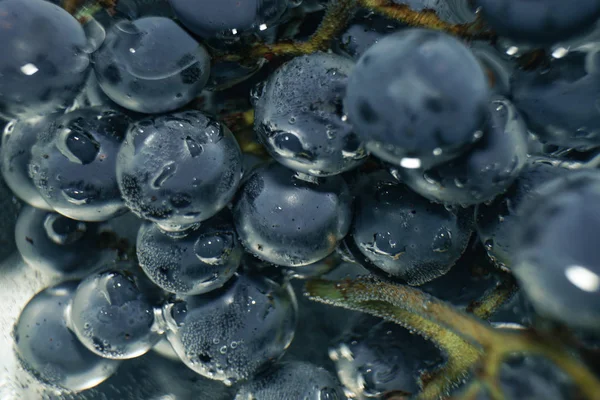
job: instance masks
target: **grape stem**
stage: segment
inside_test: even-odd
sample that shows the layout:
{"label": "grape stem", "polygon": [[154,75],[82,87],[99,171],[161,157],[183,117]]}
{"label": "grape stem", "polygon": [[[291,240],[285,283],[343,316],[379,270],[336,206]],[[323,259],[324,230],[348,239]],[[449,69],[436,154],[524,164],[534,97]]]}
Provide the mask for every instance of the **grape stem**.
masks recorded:
{"label": "grape stem", "polygon": [[467,308],[467,312],[471,313],[481,319],[486,320],[490,318],[502,305],[511,299],[518,289],[517,283],[514,277],[509,273],[504,273],[502,276],[501,282],[495,287],[485,293],[482,298],[472,302]]}
{"label": "grape stem", "polygon": [[585,367],[583,363],[559,342],[551,338],[541,336],[531,331],[505,331],[493,328],[482,320],[456,309],[451,305],[410,286],[389,283],[374,277],[363,277],[358,279],[335,282],[317,279],[309,281],[306,286],[307,295],[313,300],[357,311],[365,312],[399,324],[435,343],[448,355],[448,363],[443,367],[443,371],[424,383],[423,391],[417,398],[421,400],[431,400],[445,397],[452,386],[456,385],[472,371],[477,372],[477,378],[483,382],[494,400],[503,398],[498,382],[501,365],[508,357],[517,354],[527,354],[545,357],[566,372],[587,400],[600,400],[600,381]]}

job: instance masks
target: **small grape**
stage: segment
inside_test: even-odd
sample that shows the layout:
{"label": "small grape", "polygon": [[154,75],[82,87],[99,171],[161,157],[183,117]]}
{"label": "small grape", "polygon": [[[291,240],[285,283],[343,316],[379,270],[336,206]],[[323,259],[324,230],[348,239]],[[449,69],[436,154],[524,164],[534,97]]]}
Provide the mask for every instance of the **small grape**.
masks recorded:
{"label": "small grape", "polygon": [[351,205],[352,199],[346,184],[341,177],[335,176],[305,180],[293,171],[275,163],[271,163],[255,169],[243,184],[234,206],[234,221],[241,241],[247,251],[264,260],[282,266],[301,266],[311,264],[324,258],[333,252],[339,242],[347,234],[351,220]]}
{"label": "small grape", "polygon": [[394,169],[393,174],[412,189],[430,200],[446,204],[468,206],[491,200],[506,190],[518,176],[527,160],[527,129],[522,119],[513,105],[508,100],[498,99],[490,104],[491,121],[481,138],[474,146],[461,156],[426,170],[402,168]]}
{"label": "small grape", "polygon": [[76,336],[68,327],[69,323],[66,311],[79,282],[69,281],[44,290],[33,297],[27,304],[21,313],[14,329],[15,346],[18,357],[25,369],[41,381],[54,386],[76,391],[88,389],[97,385],[112,375],[118,367],[119,361],[101,358],[87,349],[84,345],[80,343]]}
{"label": "small grape", "polygon": [[2,175],[6,183],[15,195],[20,199],[37,208],[48,210],[52,210],[51,206],[46,202],[35,186],[29,174],[29,165],[31,158],[31,149],[37,139],[37,135],[45,129],[57,115],[19,120],[14,120],[8,123],[4,130],[0,152]]}
{"label": "small grape", "polygon": [[77,271],[84,270],[91,267],[99,261],[101,254],[98,248],[98,226],[94,223],[73,220],[56,213],[27,206],[22,209],[17,221],[15,236],[17,247],[24,261],[33,268],[49,271],[59,272],[68,274]]}
{"label": "small grape", "polygon": [[80,341],[91,351],[103,357],[113,359],[126,359],[138,357],[147,352],[158,342],[160,335],[155,327],[154,310],[150,300],[138,286],[133,277],[129,276],[124,272],[111,270],[91,275],[80,283],[71,302],[70,315],[71,326]]}
{"label": "small grape", "polygon": [[228,385],[250,378],[267,364],[279,358],[292,341],[296,322],[297,305],[293,291],[289,287],[281,286],[264,277],[236,274],[224,287],[203,295],[184,297],[165,308],[167,322],[171,321],[171,328],[167,333],[170,342],[176,352],[188,367],[200,374],[209,378],[222,381]]}
{"label": "small grape", "polygon": [[351,125],[343,119],[342,104],[347,79],[353,67],[353,62],[341,56],[323,53],[315,53],[307,56],[297,57],[282,66],[267,80],[259,98],[256,100],[255,127],[258,136],[274,159],[291,169],[316,176],[335,175],[355,167],[364,161],[367,155],[364,145],[353,131]]}
{"label": "small grape", "polygon": [[236,395],[235,400],[250,400],[254,399],[267,400],[279,400],[284,399],[297,400],[341,400],[345,398],[339,383],[329,372],[313,364],[302,362],[289,362],[279,364],[257,377],[253,381],[243,384]]}
{"label": "small grape", "polygon": [[149,223],[144,224],[140,229],[137,242],[137,254],[140,265],[151,280],[165,291],[185,295],[195,295],[205,293],[220,287],[233,276],[241,261],[243,250],[238,241],[230,213],[224,211],[214,217],[202,223],[200,227],[181,238],[175,238],[162,232],[156,225]]}
{"label": "small grape", "polygon": [[171,111],[181,107],[196,97],[207,83],[210,71],[210,56],[201,45],[171,19],[160,17],[148,17],[132,21],[120,21],[108,31],[104,44],[94,55],[94,70],[102,90],[116,103],[130,110],[145,113],[159,113]]}
{"label": "small grape", "polygon": [[66,109],[77,94],[86,79],[90,64],[86,36],[79,22],[63,9],[49,2],[37,0],[2,0],[0,6],[0,51],[3,56],[0,61],[0,117],[8,119],[33,117],[52,113],[58,110]]}
{"label": "small grape", "polygon": [[234,195],[240,181],[242,162],[241,152],[234,137],[227,127],[197,111],[187,111],[180,113],[153,117],[139,121],[131,126],[118,157],[117,168],[117,177],[123,198],[127,206],[140,217],[157,223],[163,230],[171,232],[183,231],[211,217],[226,206]]}
{"label": "small grape", "polygon": [[477,139],[488,116],[487,105],[490,93],[487,80],[479,63],[469,49],[456,39],[444,33],[422,29],[406,29],[382,39],[363,54],[350,75],[344,101],[344,108],[357,133],[367,144],[367,149],[383,160],[407,168],[428,168],[461,154]]}
{"label": "small grape", "polygon": [[39,133],[36,143],[33,147],[29,171],[38,190],[49,205],[57,212],[73,219],[85,221],[103,221],[123,213],[125,209],[116,180],[116,164],[117,154],[130,121],[129,117],[110,109],[97,108],[80,109],[62,116],[53,121]]}
{"label": "small grape", "polygon": [[520,206],[519,214],[524,216],[514,240],[516,251],[513,271],[537,312],[553,319],[583,330],[599,331],[600,323],[600,256],[595,238],[600,234],[600,171],[591,170],[574,172],[550,181],[537,189],[536,195]]}
{"label": "small grape", "polygon": [[231,38],[252,31],[263,31],[277,23],[287,8],[288,0],[247,0],[243,1],[233,0],[206,0],[202,2],[197,2],[186,0],[169,0],[175,14],[183,25],[199,36],[206,38]]}
{"label": "small grape", "polygon": [[484,18],[498,34],[536,44],[546,44],[578,34],[593,24],[600,16],[600,3],[595,0],[579,0],[576,7],[562,0],[541,0],[533,1],[511,0],[475,0],[475,4],[480,7]]}
{"label": "small grape", "polygon": [[396,183],[390,175],[382,170],[365,176],[357,188],[358,193],[352,230],[347,242],[357,247],[360,262],[364,261],[366,266],[372,265],[390,275],[401,278],[412,285],[420,285],[445,274],[459,258],[467,246],[471,232],[472,219],[468,212],[460,210],[454,211],[439,204],[433,203],[411,191],[405,185]]}

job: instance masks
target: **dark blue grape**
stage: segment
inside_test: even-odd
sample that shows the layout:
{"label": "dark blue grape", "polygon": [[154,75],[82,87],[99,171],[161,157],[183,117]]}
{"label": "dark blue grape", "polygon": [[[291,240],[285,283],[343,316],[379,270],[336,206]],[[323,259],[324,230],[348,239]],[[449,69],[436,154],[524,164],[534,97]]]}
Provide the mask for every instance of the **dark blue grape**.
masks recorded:
{"label": "dark blue grape", "polygon": [[484,19],[500,34],[511,38],[537,44],[546,44],[578,34],[594,23],[600,16],[600,3],[595,0],[579,0],[576,7],[572,7],[569,3],[562,0],[538,0],[534,1],[512,0],[475,0],[475,4],[481,8]]}
{"label": "dark blue grape", "polygon": [[149,223],[144,224],[140,229],[137,241],[137,254],[139,262],[143,270],[154,283],[166,291],[183,295],[195,295],[205,293],[220,287],[233,276],[239,265],[242,257],[243,251],[236,234],[229,212],[224,211],[211,219],[202,223],[200,227],[181,238],[175,238],[162,232],[156,225]]}
{"label": "dark blue grape", "polygon": [[393,174],[412,189],[430,200],[446,204],[468,206],[491,200],[506,190],[518,176],[527,160],[527,128],[513,105],[506,100],[499,99],[492,102],[490,106],[491,121],[478,142],[464,154],[452,160],[429,169],[417,169],[399,168],[394,170]]}
{"label": "dark blue grape", "polygon": [[313,364],[304,362],[289,362],[279,364],[250,382],[242,384],[234,400],[247,400],[251,399],[270,400],[279,400],[284,399],[297,400],[341,400],[345,399],[342,388],[337,380],[327,371]]}
{"label": "dark blue grape", "polygon": [[259,138],[273,157],[282,164],[294,170],[316,176],[335,175],[355,167],[365,160],[367,155],[364,145],[353,131],[351,125],[343,119],[342,102],[344,96],[346,83],[353,66],[353,62],[341,56],[323,53],[316,53],[309,55],[295,58],[281,67],[269,77],[256,103],[255,128]]}
{"label": "dark blue grape", "polygon": [[37,208],[49,210],[52,209],[43,198],[34,184],[29,174],[29,165],[31,158],[31,149],[37,140],[37,136],[57,115],[41,118],[35,118],[24,120],[14,120],[8,123],[4,130],[2,138],[2,145],[0,148],[1,168],[2,174],[6,183],[15,195],[20,199]]}
{"label": "dark blue grape", "polygon": [[13,234],[15,230],[15,226],[17,222],[17,216],[22,205],[15,197],[2,178],[0,176],[0,261],[3,260],[15,251],[16,247],[15,242],[15,238]]}
{"label": "dark blue grape", "polygon": [[427,370],[432,371],[444,361],[439,351],[432,343],[396,324],[366,315],[356,319],[353,326],[340,338],[336,342],[329,353],[336,366],[338,376],[348,391],[358,398],[383,398],[391,393],[408,397],[419,392],[421,387],[420,380],[421,374]]}
{"label": "dark blue grape", "polygon": [[258,167],[247,179],[243,185],[234,206],[234,221],[242,243],[249,252],[266,261],[283,266],[299,266],[311,264],[330,255],[348,231],[351,220],[351,196],[344,180],[339,176],[316,178],[312,181],[303,179],[291,170],[274,163]]}
{"label": "dark blue grape", "polygon": [[80,341],[91,351],[103,357],[113,359],[126,359],[138,357],[147,352],[159,341],[160,334],[155,323],[154,309],[151,301],[138,286],[133,277],[128,275],[124,272],[115,270],[93,274],[80,283],[71,302],[70,313],[71,326]]}
{"label": "dark blue grape", "polygon": [[27,206],[21,210],[17,223],[15,233],[15,239],[19,252],[26,263],[34,268],[49,271],[59,272],[67,274],[89,268],[96,264],[100,259],[98,224],[73,220],[56,213]]}
{"label": "dark blue grape", "polygon": [[103,221],[123,213],[125,209],[116,180],[116,169],[117,153],[123,140],[130,121],[128,116],[106,108],[80,109],[62,116],[52,121],[41,130],[32,151],[29,171],[38,190],[49,205],[59,213],[73,219],[85,221]]}
{"label": "dark blue grape", "polygon": [[573,50],[563,58],[553,60],[549,67],[533,71],[520,71],[512,76],[513,97],[515,104],[523,115],[529,127],[539,138],[542,142],[563,147],[587,147],[600,145],[600,109],[597,102],[600,97],[600,64],[597,50],[583,47]]}
{"label": "dark blue grape", "polygon": [[193,38],[173,21],[162,17],[148,17],[132,21],[121,21],[109,30],[104,44],[94,55],[94,70],[102,90],[116,103],[130,110],[145,113],[160,113],[174,110],[183,106],[196,97],[207,83],[210,71],[210,57],[205,49]]}
{"label": "dark blue grape", "polygon": [[297,305],[293,291],[289,287],[281,286],[270,280],[260,276],[236,275],[222,288],[203,295],[185,297],[165,308],[166,318],[170,325],[168,338],[175,351],[188,367],[200,374],[209,378],[222,381],[229,385],[238,381],[249,379],[267,364],[278,359],[289,345],[294,335]]}
{"label": "dark blue grape", "polygon": [[69,322],[66,310],[72,298],[77,287],[78,282],[70,281],[45,290],[39,293],[29,301],[21,313],[14,329],[14,335],[16,351],[19,358],[25,369],[41,381],[54,386],[76,391],[88,389],[97,385],[112,375],[119,365],[118,361],[101,358],[82,345],[74,334],[68,327]]}
{"label": "dark blue grape", "polygon": [[363,257],[367,264],[372,264],[392,276],[398,277],[413,285],[419,285],[443,275],[449,270],[459,258],[467,246],[471,232],[472,219],[467,211],[448,209],[439,204],[433,203],[413,192],[403,184],[399,184],[387,173],[381,171],[365,176],[357,189],[356,210],[351,235],[347,240],[354,244],[358,250],[359,262]]}
{"label": "dark blue grape", "polygon": [[600,257],[596,240],[600,233],[600,172],[595,170],[574,172],[562,177],[556,178],[536,189],[536,195],[520,206],[519,213],[524,216],[514,240],[516,251],[514,264],[512,268],[523,289],[532,302],[538,313],[577,328],[598,331],[600,324]]}
{"label": "dark blue grape", "polygon": [[356,131],[367,144],[368,150],[384,160],[406,168],[427,168],[452,158],[466,150],[479,136],[488,115],[487,106],[490,92],[486,77],[480,65],[469,49],[453,37],[437,31],[421,29],[406,29],[382,39],[363,54],[350,76],[344,101],[344,108]]}
{"label": "dark blue grape", "polygon": [[241,175],[242,159],[239,147],[234,137],[227,127],[197,111],[188,111],[179,113],[154,117],[142,120],[131,126],[118,157],[117,175],[122,195],[128,207],[139,216],[157,223],[164,231],[175,232],[185,230],[213,216],[230,202],[238,186]]}
{"label": "dark blue grape", "polygon": [[496,264],[510,269],[514,261],[515,250],[514,245],[514,235],[523,221],[524,216],[518,215],[517,211],[522,203],[535,196],[536,188],[557,177],[567,174],[569,170],[551,164],[549,160],[538,158],[529,162],[515,182],[504,195],[497,197],[492,203],[483,203],[478,205],[475,212],[476,218],[476,225],[479,236],[489,255]]}
{"label": "dark blue grape", "polygon": [[24,118],[47,114],[67,108],[76,95],[86,79],[90,64],[85,33],[78,21],[61,8],[49,2],[37,0],[2,0],[0,6],[0,53],[4,55],[0,61],[0,118]]}
{"label": "dark blue grape", "polygon": [[263,31],[277,23],[287,8],[288,0],[247,0],[243,1],[233,0],[207,0],[200,2],[185,0],[169,0],[174,12],[183,25],[199,36],[206,38],[231,38],[250,31]]}

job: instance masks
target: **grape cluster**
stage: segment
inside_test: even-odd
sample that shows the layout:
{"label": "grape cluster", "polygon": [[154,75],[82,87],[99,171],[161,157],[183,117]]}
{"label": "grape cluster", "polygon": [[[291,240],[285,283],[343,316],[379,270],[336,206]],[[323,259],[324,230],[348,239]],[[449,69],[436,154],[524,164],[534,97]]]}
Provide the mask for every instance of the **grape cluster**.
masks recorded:
{"label": "grape cluster", "polygon": [[[22,368],[55,391],[108,393],[135,369],[159,371],[158,382],[170,373],[164,365],[186,366],[185,389],[201,382],[212,389],[201,399],[278,400],[403,399],[418,395],[453,356],[410,330],[410,323],[397,316],[402,325],[306,301],[299,280],[324,276],[334,280],[372,274],[398,285],[409,285],[469,314],[508,277],[518,282],[518,294],[489,319],[496,326],[564,333],[581,348],[597,347],[600,330],[600,113],[599,0],[579,0],[577,6],[560,0],[392,0],[383,9],[420,12],[425,18],[410,22],[389,12],[377,15],[363,9],[342,17],[343,29],[328,13],[341,8],[345,14],[357,2],[342,0],[118,0],[108,9],[85,3],[75,18],[64,9],[77,2],[37,0],[0,0],[0,126],[4,127],[0,150],[0,260],[15,250],[30,268],[54,277],[51,285],[28,300],[13,328],[14,349]],[[546,360],[524,357],[505,363],[498,373],[498,386],[509,399],[572,399],[573,383]],[[165,382],[144,389],[144,396],[199,398]],[[493,42],[467,42],[459,36],[479,37],[461,29],[477,15]],[[337,34],[323,46],[301,40],[313,35]],[[439,30],[410,26],[427,24],[435,11]],[[117,237],[114,227],[132,232],[130,241]],[[497,398],[482,388],[476,399]]]}

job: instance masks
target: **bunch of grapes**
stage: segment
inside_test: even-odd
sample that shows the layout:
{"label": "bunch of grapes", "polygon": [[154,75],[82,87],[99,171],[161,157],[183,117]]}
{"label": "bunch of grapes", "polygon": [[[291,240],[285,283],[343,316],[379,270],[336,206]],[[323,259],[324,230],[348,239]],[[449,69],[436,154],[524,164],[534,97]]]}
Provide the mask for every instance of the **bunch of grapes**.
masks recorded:
{"label": "bunch of grapes", "polygon": [[7,398],[94,399],[323,400],[361,399],[600,400],[600,170],[600,0],[517,0],[0,0],[0,124],[4,131],[0,148],[0,257],[6,266],[23,261],[45,286],[20,307],[10,341],[26,384],[11,383]]}

